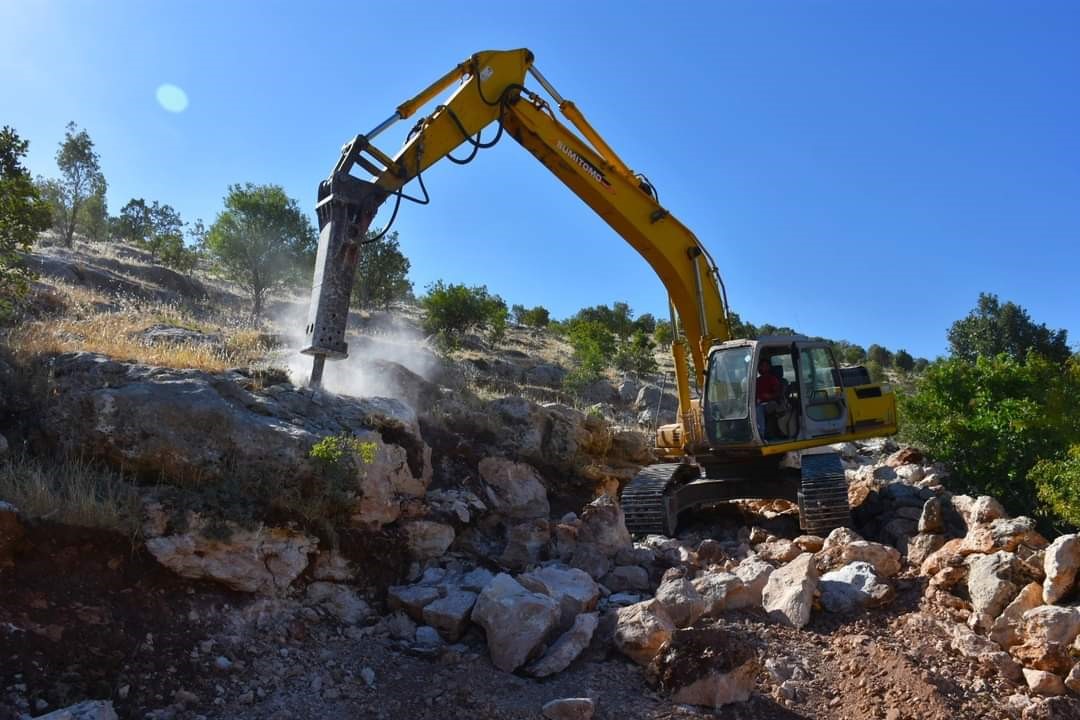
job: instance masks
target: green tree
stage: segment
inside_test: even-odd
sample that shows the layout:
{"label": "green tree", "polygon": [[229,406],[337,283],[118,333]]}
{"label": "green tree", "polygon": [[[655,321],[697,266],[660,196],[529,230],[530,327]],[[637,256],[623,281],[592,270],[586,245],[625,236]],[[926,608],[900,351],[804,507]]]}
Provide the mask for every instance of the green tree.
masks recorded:
{"label": "green tree", "polygon": [[147,243],[153,231],[153,224],[150,207],[143,198],[133,198],[121,208],[115,224],[116,234],[118,238],[133,244],[142,245]]}
{"label": "green tree", "polygon": [[893,354],[888,350],[882,346],[875,344],[871,344],[867,350],[867,357],[868,361],[876,363],[883,368],[888,368],[892,366],[893,362]]}
{"label": "green tree", "polygon": [[947,334],[951,355],[970,362],[979,357],[993,357],[1003,352],[1019,361],[1024,361],[1030,349],[1058,363],[1064,363],[1070,356],[1066,329],[1052,330],[1044,324],[1035,324],[1025,309],[1012,302],[1001,303],[995,294],[980,293],[977,306],[964,318],[953,323]]}
{"label": "green tree", "polygon": [[905,350],[899,348],[896,352],[893,358],[893,363],[896,368],[904,372],[910,372],[914,370],[915,366],[915,360],[912,355]]}
{"label": "green tree", "polygon": [[1040,460],[1029,474],[1039,500],[1045,507],[1048,515],[1074,529],[1080,527],[1080,444],[1074,444],[1063,458],[1054,460]]}
{"label": "green tree", "polygon": [[[411,266],[410,260],[400,251],[398,232],[392,231],[379,240],[367,243],[361,246],[356,271],[356,280],[353,287],[353,300],[360,309],[378,308],[389,309],[391,303],[411,299],[413,292],[413,287],[407,276]],[[368,234],[369,241],[377,235],[373,231]]]}
{"label": "green tree", "polygon": [[252,297],[252,318],[260,318],[268,293],[292,283],[296,283],[310,271],[317,235],[309,220],[279,185],[233,184],[224,200],[225,208],[218,216],[208,232],[206,244],[209,255],[219,270],[242,287]]}
{"label": "green tree", "polygon": [[85,130],[80,130],[73,121],[67,124],[65,137],[56,153],[56,161],[61,174],[60,180],[55,182],[56,206],[54,219],[58,221],[66,246],[71,247],[84,205],[95,195],[104,195],[106,183],[100,167],[100,162],[92,140]]}
{"label": "green tree", "polygon": [[99,242],[109,241],[110,235],[110,219],[108,213],[106,194],[107,187],[103,176],[96,185],[92,194],[88,197],[79,210],[76,227],[87,239]]}
{"label": "green tree", "polygon": [[871,382],[878,383],[884,382],[886,379],[883,367],[876,360],[867,360],[864,365],[870,377]]}
{"label": "green tree", "polygon": [[658,320],[653,335],[654,341],[659,345],[665,347],[670,346],[673,339],[672,328],[670,321],[664,320]]}
{"label": "green tree", "polygon": [[563,385],[572,392],[578,392],[588,384],[600,378],[604,370],[611,366],[617,349],[617,340],[615,334],[606,323],[599,320],[574,320],[568,325],[567,338],[573,349],[574,368],[564,379]]}
{"label": "green tree", "polygon": [[979,357],[972,363],[956,357],[932,363],[917,382],[915,393],[901,399],[902,427],[907,437],[928,450],[932,456],[950,463],[959,475],[960,489],[995,495],[1015,513],[1031,514],[1036,508],[1036,487],[1028,475],[1040,460],[1059,460],[1072,444],[1080,443],[1080,408],[1074,400],[1080,395],[1080,361],[1073,359],[1063,366],[1033,352],[1022,361],[1004,353],[992,358]]}
{"label": "green tree", "polygon": [[922,373],[926,371],[930,364],[929,360],[923,357],[920,357],[915,360],[914,367],[914,371],[917,373]]}
{"label": "green tree", "polygon": [[759,334],[758,329],[751,323],[744,322],[739,315],[739,314],[733,311],[729,311],[728,316],[730,332],[733,339],[755,339]]}
{"label": "green tree", "polygon": [[484,330],[492,342],[500,340],[504,335],[509,314],[505,302],[497,295],[490,294],[485,286],[468,287],[462,284],[447,284],[439,280],[427,287],[427,292],[420,300],[420,305],[425,314],[424,325],[426,331],[435,335],[442,346],[449,349],[457,347],[462,336],[470,330]]}
{"label": "green tree", "polygon": [[645,313],[637,317],[633,324],[635,332],[640,331],[650,335],[655,331],[657,320],[651,313]]}
{"label": "green tree", "polygon": [[649,335],[643,329],[638,329],[627,339],[620,342],[613,361],[615,367],[619,370],[640,375],[655,373],[657,369],[654,353],[655,345]]}
{"label": "green tree", "polygon": [[30,274],[19,262],[19,253],[28,251],[38,233],[50,226],[50,208],[22,163],[29,145],[28,141],[21,139],[14,129],[5,125],[0,131],[0,319],[8,318],[16,301],[25,295],[29,286]]}
{"label": "green tree", "polygon": [[547,308],[538,305],[525,310],[521,317],[521,324],[531,327],[538,328],[542,328],[548,326],[550,322],[550,314]]}

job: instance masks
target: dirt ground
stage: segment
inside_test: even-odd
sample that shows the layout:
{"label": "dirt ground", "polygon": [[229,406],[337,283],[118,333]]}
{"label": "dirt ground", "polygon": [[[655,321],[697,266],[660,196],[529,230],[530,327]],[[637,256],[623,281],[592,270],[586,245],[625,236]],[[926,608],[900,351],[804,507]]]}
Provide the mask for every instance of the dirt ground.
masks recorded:
{"label": "dirt ground", "polygon": [[[481,631],[474,627],[459,644],[425,655],[389,637],[379,625],[346,628],[292,598],[260,599],[176,578],[119,535],[47,525],[32,528],[15,567],[0,571],[0,720],[40,714],[85,699],[112,699],[121,718],[343,718],[539,718],[541,705],[554,698],[590,696],[596,701],[596,717],[623,720],[635,718],[878,718],[886,720],[1010,717],[1006,698],[1018,688],[947,649],[948,643],[931,616],[919,608],[921,589],[914,578],[898,582],[898,599],[888,608],[847,618],[816,612],[810,626],[799,631],[769,623],[760,611],[729,613],[723,619],[755,637],[763,662],[787,664],[798,681],[797,691],[784,698],[769,670],[762,669],[752,701],[715,711],[674,704],[648,688],[643,670],[615,652],[610,641],[614,618],[607,617],[588,652],[565,672],[541,681],[499,672],[488,659]],[[1052,717],[1080,717],[1070,700]]]}

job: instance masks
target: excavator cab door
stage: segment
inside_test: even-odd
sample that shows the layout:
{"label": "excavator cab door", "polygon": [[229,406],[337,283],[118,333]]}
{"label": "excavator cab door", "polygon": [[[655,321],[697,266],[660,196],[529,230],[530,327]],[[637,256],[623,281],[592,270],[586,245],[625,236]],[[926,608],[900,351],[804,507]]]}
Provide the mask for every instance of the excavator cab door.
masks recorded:
{"label": "excavator cab door", "polygon": [[839,369],[827,344],[808,342],[796,342],[797,358],[796,365],[803,412],[801,438],[808,439],[844,434],[849,422],[849,411]]}

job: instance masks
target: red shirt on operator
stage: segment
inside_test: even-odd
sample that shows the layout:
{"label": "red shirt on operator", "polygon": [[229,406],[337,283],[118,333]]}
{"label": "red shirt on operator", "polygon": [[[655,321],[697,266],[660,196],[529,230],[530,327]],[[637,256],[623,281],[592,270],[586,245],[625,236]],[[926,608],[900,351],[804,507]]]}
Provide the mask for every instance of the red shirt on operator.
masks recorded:
{"label": "red shirt on operator", "polygon": [[777,400],[779,399],[781,391],[781,384],[778,378],[772,372],[771,365],[767,359],[762,359],[759,364],[759,374],[756,380],[756,393],[755,402],[760,403]]}

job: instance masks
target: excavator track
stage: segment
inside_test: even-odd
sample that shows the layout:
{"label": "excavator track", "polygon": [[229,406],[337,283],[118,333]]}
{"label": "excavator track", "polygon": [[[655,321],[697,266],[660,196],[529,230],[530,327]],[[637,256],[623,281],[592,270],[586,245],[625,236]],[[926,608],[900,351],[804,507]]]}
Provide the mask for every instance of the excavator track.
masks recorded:
{"label": "excavator track", "polygon": [[845,473],[840,457],[834,453],[804,454],[801,459],[801,481],[798,493],[798,502],[801,528],[808,533],[823,536],[835,528],[850,525],[851,517]]}
{"label": "excavator track", "polygon": [[669,491],[676,483],[688,477],[695,477],[701,473],[697,467],[681,463],[663,463],[646,467],[633,478],[622,491],[621,502],[627,528],[632,535],[655,534],[670,535],[674,533],[677,523],[677,512],[673,506]]}

